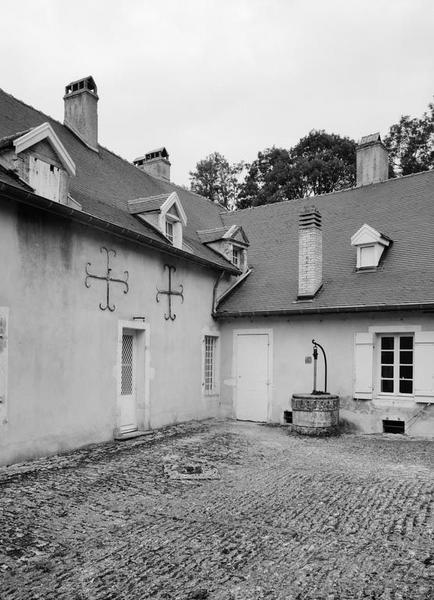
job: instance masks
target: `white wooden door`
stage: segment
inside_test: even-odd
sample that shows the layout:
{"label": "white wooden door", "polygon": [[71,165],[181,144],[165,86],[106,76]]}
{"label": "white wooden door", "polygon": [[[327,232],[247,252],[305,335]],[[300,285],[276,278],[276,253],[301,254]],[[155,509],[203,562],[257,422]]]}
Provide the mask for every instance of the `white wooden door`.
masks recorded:
{"label": "white wooden door", "polygon": [[236,418],[242,420],[247,420],[263,422],[267,420],[268,407],[270,362],[269,355],[269,335],[265,333],[254,333],[250,334],[238,333],[236,337]]}
{"label": "white wooden door", "polygon": [[120,424],[120,431],[124,433],[137,429],[136,398],[136,365],[137,343],[135,331],[130,330],[123,330],[122,336],[120,386],[119,404]]}

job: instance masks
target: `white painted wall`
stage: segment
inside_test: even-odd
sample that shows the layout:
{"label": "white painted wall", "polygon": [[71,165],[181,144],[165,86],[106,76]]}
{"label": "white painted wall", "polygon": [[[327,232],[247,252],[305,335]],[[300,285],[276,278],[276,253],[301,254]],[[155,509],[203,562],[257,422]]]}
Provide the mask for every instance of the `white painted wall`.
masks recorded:
{"label": "white painted wall", "polygon": [[[149,411],[141,420],[153,428],[172,423],[219,414],[219,396],[205,397],[202,393],[202,340],[204,332],[217,331],[217,327],[210,315],[215,272],[121,240],[107,233],[99,232],[36,210],[4,202],[0,217],[0,281],[0,306],[8,309],[8,381],[7,406],[2,408],[3,420],[0,424],[0,465],[112,438],[116,425],[118,368],[119,322],[132,320],[134,316],[144,316],[148,327]],[[88,290],[85,286],[85,266],[89,261],[91,273],[104,274],[107,260],[100,250],[101,246],[116,250],[117,256],[111,259],[112,276],[122,278],[126,269],[129,273],[129,293],[124,295],[122,285],[111,285],[111,301],[117,306],[114,312],[100,310],[99,303],[106,301],[105,282],[92,279]],[[168,310],[167,298],[163,296],[156,302],[157,288],[167,289],[168,275],[164,268],[166,262],[177,267],[172,282],[176,290],[180,282],[184,287],[184,304],[177,298],[172,298],[176,321],[166,321],[163,316]]]}
{"label": "white painted wall", "polygon": [[[404,419],[409,433],[434,437],[434,406],[417,402],[412,398],[381,398],[374,393],[374,400],[354,400],[355,365],[354,356],[355,334],[361,332],[368,332],[370,327],[389,327],[393,329],[405,326],[418,328],[422,331],[434,331],[434,315],[427,313],[387,313],[326,315],[322,316],[298,316],[282,318],[233,319],[221,323],[221,374],[222,380],[221,393],[222,413],[233,418],[236,414],[235,399],[235,374],[233,346],[234,330],[272,329],[273,335],[273,373],[269,422],[283,422],[283,411],[291,409],[290,399],[293,393],[311,392],[313,387],[313,365],[305,363],[305,357],[313,354],[311,340],[315,339],[325,347],[329,363],[328,380],[328,391],[339,395],[341,399],[341,416],[346,422],[349,429],[367,432],[382,432],[382,419]],[[323,389],[323,364],[320,352],[318,375],[318,388]],[[429,367],[434,375],[434,360],[432,365],[423,364],[424,373]]]}

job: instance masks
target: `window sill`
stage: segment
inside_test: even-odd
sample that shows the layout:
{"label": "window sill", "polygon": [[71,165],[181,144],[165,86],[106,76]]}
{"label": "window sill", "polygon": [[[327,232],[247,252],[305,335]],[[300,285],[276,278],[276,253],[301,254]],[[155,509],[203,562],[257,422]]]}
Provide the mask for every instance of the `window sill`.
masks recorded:
{"label": "window sill", "polygon": [[410,407],[408,408],[414,407],[415,399],[413,395],[406,396],[386,395],[379,395],[374,397],[372,402],[374,406],[381,408],[399,407],[401,408]]}

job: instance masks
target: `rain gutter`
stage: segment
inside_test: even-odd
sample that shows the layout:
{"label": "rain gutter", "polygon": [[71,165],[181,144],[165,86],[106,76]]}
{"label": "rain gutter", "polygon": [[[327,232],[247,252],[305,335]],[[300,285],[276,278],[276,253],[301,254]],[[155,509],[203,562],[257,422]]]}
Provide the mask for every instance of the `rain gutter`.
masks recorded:
{"label": "rain gutter", "polygon": [[239,275],[239,270],[234,267],[219,265],[210,261],[153,239],[141,233],[135,232],[127,228],[114,224],[99,217],[94,216],[84,211],[78,210],[50,200],[12,185],[4,182],[0,182],[0,192],[7,198],[35,208],[60,216],[105,232],[108,231],[119,237],[133,242],[143,246],[150,247],[170,255],[178,257],[188,261],[221,271],[223,270],[235,275]]}

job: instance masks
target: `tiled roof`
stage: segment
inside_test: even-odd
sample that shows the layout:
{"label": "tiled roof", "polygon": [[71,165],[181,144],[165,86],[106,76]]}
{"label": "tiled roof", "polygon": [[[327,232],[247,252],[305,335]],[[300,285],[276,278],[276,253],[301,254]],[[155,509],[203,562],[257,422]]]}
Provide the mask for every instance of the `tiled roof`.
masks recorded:
{"label": "tiled roof", "polygon": [[167,193],[165,194],[161,194],[147,198],[139,198],[132,200],[128,200],[128,209],[131,214],[135,214],[145,212],[150,212],[154,211],[159,210],[166,200],[167,200],[171,194]]}
{"label": "tiled roof", "polygon": [[[434,171],[431,171],[308,199],[277,203],[225,214],[223,218],[226,225],[234,223],[242,225],[251,242],[248,252],[248,262],[253,271],[231,295],[223,300],[218,309],[220,315],[255,313],[361,309],[434,303]],[[323,246],[323,287],[311,302],[297,302],[298,280],[298,215],[305,206],[314,204],[322,214]],[[356,272],[356,249],[351,246],[350,238],[365,222],[394,241],[386,253],[379,269],[373,272]]]}
{"label": "tiled roof", "polygon": [[21,189],[29,191],[33,189],[24,182],[12,171],[7,169],[0,165],[0,181]]}
{"label": "tiled roof", "polygon": [[[128,201],[137,198],[146,198],[176,191],[186,213],[188,221],[184,231],[184,239],[200,259],[205,260],[216,267],[232,269],[229,262],[201,243],[197,234],[198,229],[222,226],[220,214],[224,209],[220,206],[179,186],[155,178],[100,145],[98,153],[88,148],[64,125],[0,90],[0,138],[11,136],[39,125],[45,122],[49,122],[77,167],[77,175],[71,179],[70,195],[82,205],[83,211],[129,230],[146,236],[151,240],[167,243],[169,250],[171,246],[164,236],[129,212]],[[0,181],[11,184],[5,173],[0,171]]]}
{"label": "tiled roof", "polygon": [[208,243],[216,241],[221,240],[228,231],[230,227],[221,227],[217,228],[204,230],[200,230],[197,232],[200,239],[202,243]]}

